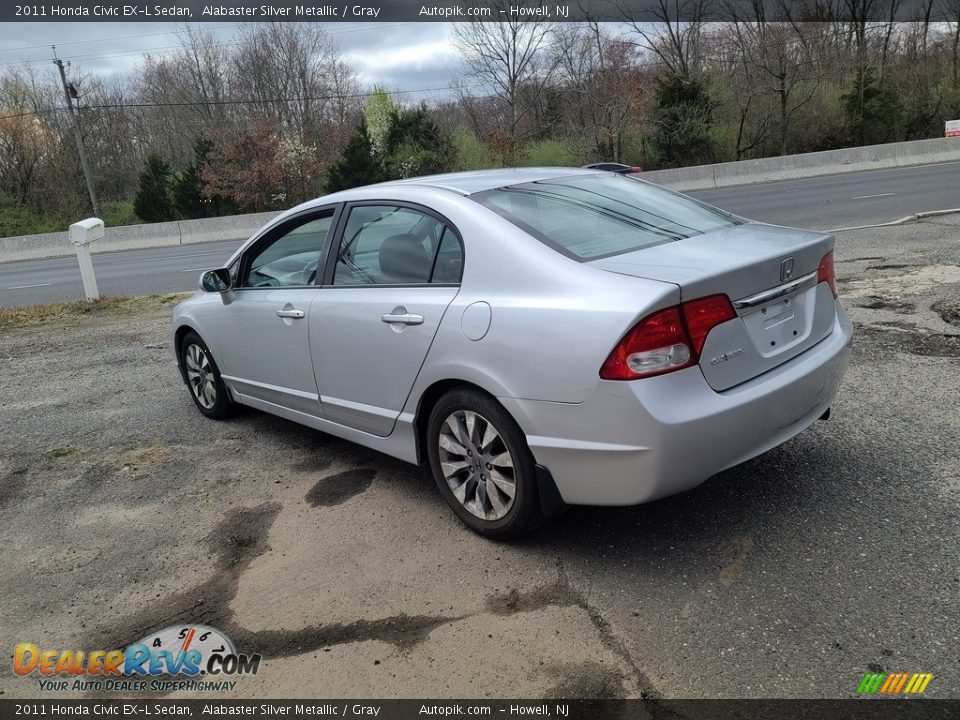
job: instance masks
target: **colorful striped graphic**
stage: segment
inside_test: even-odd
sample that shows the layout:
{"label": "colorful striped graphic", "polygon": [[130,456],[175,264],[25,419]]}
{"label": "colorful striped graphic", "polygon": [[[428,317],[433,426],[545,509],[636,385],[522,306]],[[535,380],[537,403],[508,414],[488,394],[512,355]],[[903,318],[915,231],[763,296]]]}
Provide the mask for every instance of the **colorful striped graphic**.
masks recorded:
{"label": "colorful striped graphic", "polygon": [[856,692],[861,695],[868,694],[884,694],[888,695],[901,694],[923,694],[933,677],[932,673],[866,673],[860,683]]}

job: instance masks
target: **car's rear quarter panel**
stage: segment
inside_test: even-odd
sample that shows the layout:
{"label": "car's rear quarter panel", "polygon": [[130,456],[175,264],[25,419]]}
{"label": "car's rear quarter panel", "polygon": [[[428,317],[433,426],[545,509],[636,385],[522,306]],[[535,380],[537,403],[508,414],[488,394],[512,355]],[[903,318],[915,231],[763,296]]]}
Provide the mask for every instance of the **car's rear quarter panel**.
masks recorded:
{"label": "car's rear quarter panel", "polygon": [[[599,380],[599,368],[617,341],[643,314],[678,302],[680,289],[672,284],[624,276],[590,267],[561,255],[469,199],[458,199],[446,205],[438,200],[432,206],[449,218],[460,231],[465,247],[464,271],[459,293],[448,308],[412,392],[410,402],[415,403],[426,388],[444,379],[459,379],[476,384],[494,395],[569,403],[584,402]],[[490,327],[480,340],[470,340],[464,332],[464,312],[477,302],[490,305]]]}

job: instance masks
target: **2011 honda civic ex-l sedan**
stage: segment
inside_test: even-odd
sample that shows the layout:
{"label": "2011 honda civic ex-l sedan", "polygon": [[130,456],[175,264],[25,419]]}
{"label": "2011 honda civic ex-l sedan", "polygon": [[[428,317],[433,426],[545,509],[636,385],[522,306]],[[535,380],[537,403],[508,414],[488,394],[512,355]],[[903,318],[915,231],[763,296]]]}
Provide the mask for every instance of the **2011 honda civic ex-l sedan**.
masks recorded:
{"label": "2011 honda civic ex-l sedan", "polygon": [[202,274],[201,291],[176,307],[172,339],[181,373],[201,413],[223,419],[239,404],[263,410],[413,463],[428,462],[441,493],[463,523],[488,537],[515,537],[568,504],[621,505],[641,503],[692,488],[718,472],[782,444],[827,413],[845,370],[853,328],[836,296],[831,235],[750,222],[633,177],[579,169],[544,168],[459,173],[392,182],[340,192],[294,207],[257,232],[222,268]]}

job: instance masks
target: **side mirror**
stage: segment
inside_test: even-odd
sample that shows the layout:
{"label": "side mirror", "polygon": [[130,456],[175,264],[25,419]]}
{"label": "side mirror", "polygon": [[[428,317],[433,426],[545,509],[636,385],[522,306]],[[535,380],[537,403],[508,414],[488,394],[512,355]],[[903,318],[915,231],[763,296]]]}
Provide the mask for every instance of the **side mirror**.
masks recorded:
{"label": "side mirror", "polygon": [[228,269],[224,268],[209,270],[204,272],[201,277],[200,284],[201,289],[207,292],[217,292],[222,293],[227,292],[230,288],[231,281]]}

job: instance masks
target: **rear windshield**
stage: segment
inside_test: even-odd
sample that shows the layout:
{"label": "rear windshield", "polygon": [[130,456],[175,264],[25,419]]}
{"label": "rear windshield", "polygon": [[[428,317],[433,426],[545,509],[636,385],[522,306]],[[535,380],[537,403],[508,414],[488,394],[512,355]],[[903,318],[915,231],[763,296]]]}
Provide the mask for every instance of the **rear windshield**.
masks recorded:
{"label": "rear windshield", "polygon": [[584,261],[625,253],[665,242],[674,241],[737,224],[735,218],[721,211],[652,184],[619,175],[584,175],[527,183],[475,194],[470,197],[565,255]]}

